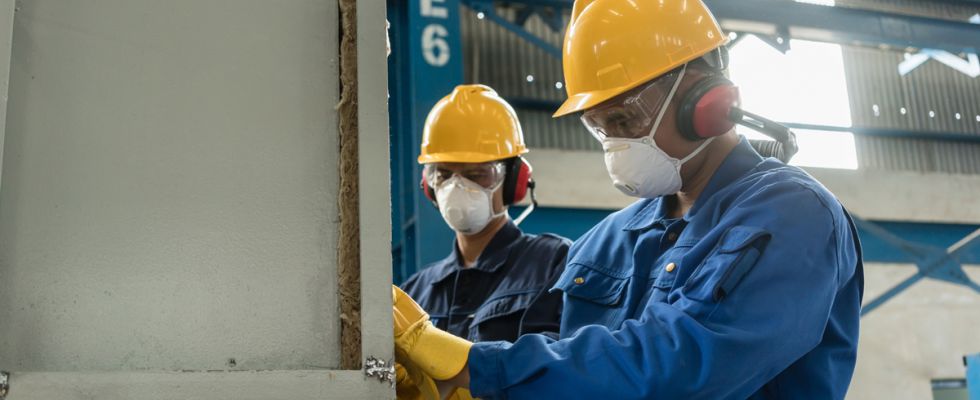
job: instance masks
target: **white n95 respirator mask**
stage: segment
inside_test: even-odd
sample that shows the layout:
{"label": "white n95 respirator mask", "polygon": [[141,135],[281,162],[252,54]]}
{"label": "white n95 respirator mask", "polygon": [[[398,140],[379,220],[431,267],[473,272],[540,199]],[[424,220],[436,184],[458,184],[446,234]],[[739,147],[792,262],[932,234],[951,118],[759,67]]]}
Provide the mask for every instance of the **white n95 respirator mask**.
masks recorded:
{"label": "white n95 respirator mask", "polygon": [[[615,187],[626,195],[641,198],[653,198],[677,193],[683,187],[680,171],[683,164],[701,152],[715,137],[708,139],[689,155],[682,159],[673,158],[656,145],[654,136],[670,103],[686,71],[686,65],[677,72],[672,72],[638,89],[636,93],[615,104],[601,105],[584,113],[582,119],[585,126],[602,145],[607,171]],[[650,130],[640,130],[653,120]]]}
{"label": "white n95 respirator mask", "polygon": [[708,139],[693,152],[683,159],[677,159],[670,156],[657,146],[652,136],[641,139],[608,139],[602,143],[607,170],[616,188],[626,195],[641,198],[655,198],[660,196],[674,194],[680,191],[683,183],[680,172],[682,165],[702,151],[715,137]]}
{"label": "white n95 respirator mask", "polygon": [[494,214],[493,205],[493,194],[500,185],[499,184],[491,188],[487,188],[455,174],[450,178],[435,188],[436,201],[442,216],[451,229],[457,232],[468,235],[480,232],[494,219],[505,214],[506,210]]}

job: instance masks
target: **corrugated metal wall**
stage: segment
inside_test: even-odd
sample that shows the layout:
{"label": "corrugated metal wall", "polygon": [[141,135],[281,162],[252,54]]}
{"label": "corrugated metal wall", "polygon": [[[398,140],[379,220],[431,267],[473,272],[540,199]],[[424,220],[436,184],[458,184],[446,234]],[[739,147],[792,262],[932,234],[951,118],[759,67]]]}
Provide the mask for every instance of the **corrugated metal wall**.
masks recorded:
{"label": "corrugated metal wall", "polygon": [[956,4],[945,1],[921,0],[835,0],[837,6],[875,10],[910,15],[954,20],[961,21],[965,20],[977,12],[977,6],[964,3],[962,4]]}
{"label": "corrugated metal wall", "polygon": [[[845,46],[844,58],[854,126],[909,131],[980,135],[980,78],[972,78],[935,61],[929,61],[904,77],[898,74],[898,64],[904,60],[904,52]],[[599,148],[574,117],[552,120],[549,112],[563,97],[561,62],[527,41],[463,7],[462,18],[466,77],[468,81],[488,84],[514,103],[525,128],[527,141],[531,147],[578,150]],[[980,174],[980,143],[864,136],[858,135],[855,140],[860,167],[968,174]],[[964,21],[980,11],[980,7],[927,1],[903,0],[838,0],[837,5]],[[563,34],[553,31],[536,16],[531,16],[525,27],[529,32],[560,48]],[[502,7],[497,11],[506,18],[512,19],[516,10]]]}
{"label": "corrugated metal wall", "polygon": [[863,48],[844,48],[845,69],[848,79],[848,90],[851,101],[852,119],[855,126],[864,126],[912,130],[925,132],[958,133],[980,135],[980,81],[933,60],[928,61],[905,76],[898,74],[898,65],[904,60],[903,53]]}
{"label": "corrugated metal wall", "polygon": [[[938,133],[951,133],[980,135],[980,78],[973,78],[931,59],[904,77],[900,75],[897,68],[905,57],[903,52],[854,47],[845,47],[843,52],[854,126]],[[855,142],[861,168],[875,168],[970,174],[980,174],[980,144],[974,143],[863,136],[857,136]],[[965,21],[980,12],[980,6],[916,0],[837,0],[838,5],[960,21]]]}
{"label": "corrugated metal wall", "polygon": [[[513,103],[519,115],[528,145],[532,148],[552,148],[572,150],[599,150],[599,146],[582,126],[576,117],[567,117],[555,120],[551,118],[552,104],[557,104],[565,99],[565,94],[561,62],[534,45],[487,19],[480,19],[475,12],[463,7],[461,14],[461,27],[463,38],[465,79],[471,83],[481,83],[492,87],[501,95]],[[555,32],[536,16],[532,16],[525,26],[531,33],[558,47],[562,44],[563,33]],[[499,15],[512,20],[515,13],[514,8],[498,8]]]}
{"label": "corrugated metal wall", "polygon": [[[935,61],[929,61],[905,76],[898,75],[897,67],[904,57],[900,52],[848,47],[843,50],[853,122],[854,126],[939,133],[960,133],[980,136],[980,79],[970,77]],[[879,168],[935,172],[980,174],[980,144],[976,143],[907,139],[890,137],[858,136],[854,139],[861,168]]]}
{"label": "corrugated metal wall", "polygon": [[[463,36],[466,79],[490,84],[503,95],[510,97],[557,101],[564,100],[564,90],[555,86],[562,81],[562,65],[560,60],[547,54],[541,49],[487,19],[479,19],[476,13],[463,7],[461,26]],[[536,16],[531,16],[525,26],[528,31],[560,48],[564,33],[554,32]],[[515,12],[514,8],[499,8],[500,15],[513,21]],[[534,77],[533,82],[526,79],[529,75]]]}

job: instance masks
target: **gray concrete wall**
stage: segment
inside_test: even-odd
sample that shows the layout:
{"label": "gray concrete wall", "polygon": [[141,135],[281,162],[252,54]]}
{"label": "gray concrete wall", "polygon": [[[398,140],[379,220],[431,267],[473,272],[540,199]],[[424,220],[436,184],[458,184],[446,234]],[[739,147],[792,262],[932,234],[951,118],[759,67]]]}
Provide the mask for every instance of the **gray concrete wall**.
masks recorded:
{"label": "gray concrete wall", "polygon": [[[11,371],[9,399],[370,399],[395,397],[392,383],[361,371],[338,371],[339,321],[336,281],[337,193],[338,8],[335,0],[140,0],[36,1],[18,3],[14,32],[10,118],[0,126],[0,174],[5,180],[0,192],[0,370]],[[361,130],[358,155],[364,165],[360,178],[362,325],[363,359],[392,360],[390,225],[383,1],[357,0],[358,64]],[[10,21],[15,2],[0,0],[0,18]],[[0,79],[8,65],[0,53]],[[7,36],[0,32],[0,52]]]}
{"label": "gray concrete wall", "polygon": [[[932,398],[930,380],[940,378],[963,378],[965,371],[961,356],[980,352],[980,295],[965,287],[932,280],[923,280],[863,318],[860,338],[858,364],[847,399],[874,399],[919,400]],[[871,299],[915,273],[916,269],[913,265],[883,264],[871,264],[866,267],[865,299]],[[974,281],[980,282],[980,266],[969,266],[965,269]]]}
{"label": "gray concrete wall", "polygon": [[386,383],[366,379],[361,371],[240,371],[236,372],[118,372],[98,373],[32,372],[16,374],[12,377],[10,394],[6,400],[60,400],[64,399],[95,400],[182,400],[186,399],[215,400],[268,400],[272,399],[293,400],[327,400],[331,399],[354,400],[374,400],[394,397],[394,390]]}
{"label": "gray concrete wall", "polygon": [[21,1],[15,17],[9,111],[6,127],[0,217],[0,369],[18,371],[273,370],[332,368],[338,364],[335,270],[336,184],[337,6],[332,0],[188,0],[166,1],[100,0],[70,1]]}

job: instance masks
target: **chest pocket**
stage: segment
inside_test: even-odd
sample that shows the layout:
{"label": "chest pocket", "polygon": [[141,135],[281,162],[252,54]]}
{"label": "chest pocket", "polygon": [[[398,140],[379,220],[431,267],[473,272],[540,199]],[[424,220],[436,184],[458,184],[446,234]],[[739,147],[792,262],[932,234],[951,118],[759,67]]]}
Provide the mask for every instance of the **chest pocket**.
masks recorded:
{"label": "chest pocket", "polygon": [[567,337],[586,325],[603,325],[611,328],[618,327],[625,318],[624,309],[625,297],[630,279],[629,275],[633,271],[619,272],[579,262],[574,262],[567,265],[565,271],[552,290],[560,290],[565,293],[561,324],[562,328],[561,337]]}
{"label": "chest pocket", "polygon": [[471,326],[476,326],[490,319],[526,310],[539,290],[535,289],[521,292],[504,294],[487,301],[475,312]]}
{"label": "chest pocket", "polygon": [[687,297],[695,300],[719,302],[731,293],[756,264],[772,236],[769,232],[761,228],[746,226],[734,226],[726,232],[721,242],[712,253],[708,255],[687,281],[684,286],[684,292]]}
{"label": "chest pocket", "polygon": [[521,316],[534,300],[540,289],[534,289],[518,292],[506,293],[492,298],[479,307],[475,313],[469,327],[469,339],[474,341],[503,340],[512,341],[516,339]]}
{"label": "chest pocket", "polygon": [[561,290],[569,297],[607,306],[616,306],[621,302],[629,277],[628,272],[616,272],[581,263],[572,263],[567,266],[565,271],[556,284],[554,289]]}

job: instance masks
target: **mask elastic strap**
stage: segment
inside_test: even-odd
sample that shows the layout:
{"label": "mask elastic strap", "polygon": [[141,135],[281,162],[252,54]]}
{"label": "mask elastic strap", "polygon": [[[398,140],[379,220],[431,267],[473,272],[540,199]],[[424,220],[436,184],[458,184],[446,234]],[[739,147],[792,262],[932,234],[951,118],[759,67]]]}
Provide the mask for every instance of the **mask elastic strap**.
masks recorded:
{"label": "mask elastic strap", "polygon": [[684,77],[686,72],[687,64],[684,64],[669,93],[663,104],[660,108],[658,115],[648,135],[651,140],[653,140],[656,132],[669,106],[669,104],[679,87],[680,83]]}
{"label": "mask elastic strap", "polygon": [[519,226],[537,207],[538,205],[535,194],[535,183],[532,179],[528,184],[528,189],[530,193],[531,200],[531,204],[514,220],[515,224]]}
{"label": "mask elastic strap", "polygon": [[711,137],[703,142],[697,149],[687,156],[680,160],[680,165],[682,165],[694,157],[698,154],[710,143],[718,137]]}
{"label": "mask elastic strap", "polygon": [[493,206],[493,195],[503,184],[503,182],[496,184],[493,188],[481,188],[489,199],[491,209],[491,213],[490,220],[492,220],[501,217],[499,216],[507,215],[507,207],[505,206],[503,210],[498,213],[494,213]]}

